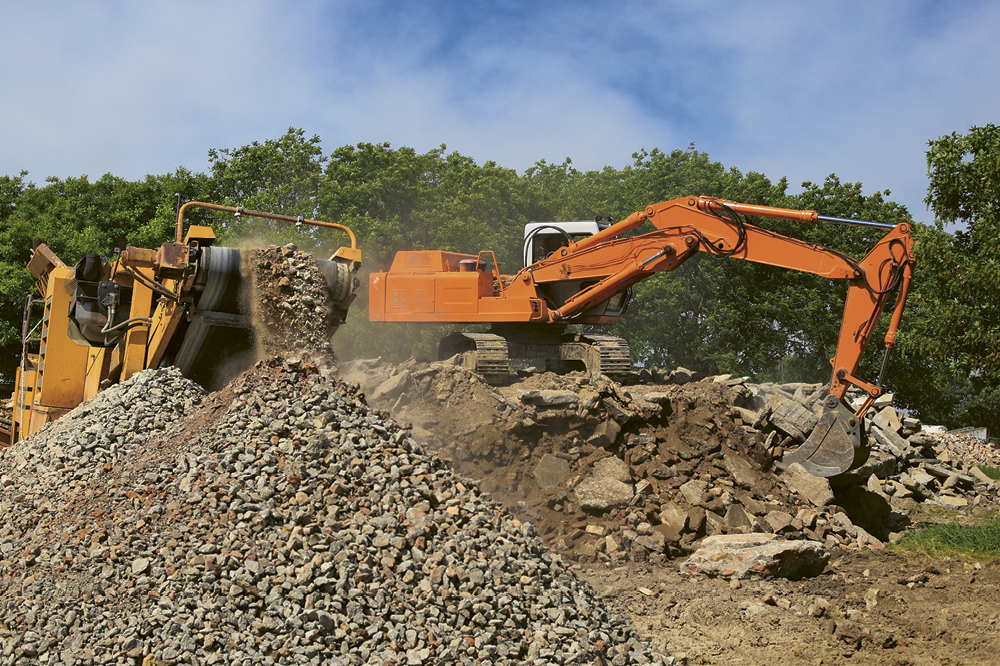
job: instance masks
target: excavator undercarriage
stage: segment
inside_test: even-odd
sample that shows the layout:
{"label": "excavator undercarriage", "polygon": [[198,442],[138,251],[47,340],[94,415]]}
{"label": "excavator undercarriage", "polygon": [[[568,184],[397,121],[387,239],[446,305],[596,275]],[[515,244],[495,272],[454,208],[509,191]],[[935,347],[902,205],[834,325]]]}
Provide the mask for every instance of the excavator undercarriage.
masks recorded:
{"label": "excavator undercarriage", "polygon": [[466,332],[455,332],[442,339],[439,345],[439,358],[446,359],[458,354],[462,355],[462,365],[482,375],[490,383],[501,383],[510,377],[510,360],[515,359],[541,362],[545,370],[561,372],[584,370],[591,374],[599,373],[619,381],[634,373],[626,339],[613,336],[590,333],[586,334],[567,332],[567,325],[497,324],[486,333]]}

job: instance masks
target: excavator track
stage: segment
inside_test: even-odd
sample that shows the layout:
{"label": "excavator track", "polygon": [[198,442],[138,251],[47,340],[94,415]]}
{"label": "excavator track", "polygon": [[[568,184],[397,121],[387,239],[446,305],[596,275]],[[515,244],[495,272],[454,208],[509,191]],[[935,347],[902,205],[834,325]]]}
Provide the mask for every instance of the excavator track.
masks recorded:
{"label": "excavator track", "polygon": [[441,340],[439,347],[439,358],[444,359],[450,358],[457,354],[461,354],[463,366],[481,375],[490,383],[498,383],[508,378],[510,373],[507,340],[501,336],[489,333],[472,333],[461,332],[452,334]]}
{"label": "excavator track", "polygon": [[461,354],[463,366],[482,375],[489,383],[501,383],[510,377],[509,358],[545,360],[547,369],[559,371],[585,370],[591,374],[600,373],[617,380],[632,373],[629,347],[625,340],[614,336],[595,334],[565,334],[557,337],[545,336],[538,329],[520,330],[508,330],[499,333],[482,333],[458,332],[443,338],[439,347],[439,358],[446,359]]}
{"label": "excavator track", "polygon": [[568,344],[585,344],[590,350],[589,359],[585,361],[588,370],[591,374],[598,372],[612,378],[622,378],[632,373],[629,345],[625,339],[614,336],[595,334],[573,336],[578,339]]}

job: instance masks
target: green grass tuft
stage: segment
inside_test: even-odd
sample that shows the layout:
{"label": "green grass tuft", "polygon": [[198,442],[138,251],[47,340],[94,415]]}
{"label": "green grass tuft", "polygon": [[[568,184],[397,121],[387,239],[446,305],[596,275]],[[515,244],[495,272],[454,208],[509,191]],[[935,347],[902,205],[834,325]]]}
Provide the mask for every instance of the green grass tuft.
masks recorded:
{"label": "green grass tuft", "polygon": [[988,465],[980,464],[976,466],[985,473],[985,475],[994,480],[1000,480],[1000,468],[995,467]]}
{"label": "green grass tuft", "polygon": [[895,544],[894,549],[923,555],[936,559],[969,557],[975,559],[1000,557],[1000,517],[995,516],[986,522],[973,526],[964,526],[953,523],[921,527],[908,534]]}

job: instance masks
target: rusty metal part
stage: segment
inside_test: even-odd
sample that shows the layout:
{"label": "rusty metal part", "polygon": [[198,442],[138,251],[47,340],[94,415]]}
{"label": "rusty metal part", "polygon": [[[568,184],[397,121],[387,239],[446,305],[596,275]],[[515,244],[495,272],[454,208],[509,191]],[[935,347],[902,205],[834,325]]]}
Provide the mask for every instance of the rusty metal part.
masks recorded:
{"label": "rusty metal part", "polygon": [[195,201],[191,201],[183,204],[178,211],[176,229],[176,241],[179,245],[184,237],[183,228],[183,221],[185,213],[191,208],[200,208],[230,213],[240,216],[244,215],[301,224],[333,229],[341,231],[348,235],[350,242],[350,248],[340,248],[330,259],[336,256],[361,262],[361,253],[357,246],[357,240],[353,231],[344,225],[296,216],[285,215],[245,209],[241,207],[234,207]]}

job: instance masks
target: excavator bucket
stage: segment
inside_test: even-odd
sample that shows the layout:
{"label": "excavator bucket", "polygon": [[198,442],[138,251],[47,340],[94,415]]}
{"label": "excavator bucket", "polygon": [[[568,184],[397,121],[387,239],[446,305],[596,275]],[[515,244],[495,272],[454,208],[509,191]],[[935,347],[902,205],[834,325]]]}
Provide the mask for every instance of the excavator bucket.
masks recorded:
{"label": "excavator bucket", "polygon": [[838,400],[836,396],[831,395],[826,398],[823,412],[817,425],[803,444],[796,450],[782,457],[782,465],[799,463],[811,474],[822,477],[832,477],[858,467],[867,461],[870,451],[861,423],[854,413]]}

